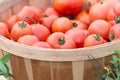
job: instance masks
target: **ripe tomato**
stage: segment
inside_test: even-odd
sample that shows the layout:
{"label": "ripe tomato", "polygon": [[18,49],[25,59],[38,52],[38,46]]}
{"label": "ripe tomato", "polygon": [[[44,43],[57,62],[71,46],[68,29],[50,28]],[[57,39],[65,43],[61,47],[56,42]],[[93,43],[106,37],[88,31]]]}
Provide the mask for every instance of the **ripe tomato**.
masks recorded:
{"label": "ripe tomato", "polygon": [[51,32],[53,22],[59,17],[55,15],[51,15],[49,16],[43,16],[40,20],[41,24],[45,25]]}
{"label": "ripe tomato", "polygon": [[73,28],[83,29],[87,29],[88,27],[86,24],[80,21],[76,20],[71,20],[71,21]]}
{"label": "ripe tomato", "polygon": [[27,22],[23,21],[20,21],[14,24],[12,29],[11,30],[11,36],[14,41],[17,41],[19,37],[26,35],[30,35],[33,34],[32,30],[30,26]]}
{"label": "ripe tomato", "polygon": [[47,42],[39,41],[34,43],[33,42],[32,46],[42,48],[51,48],[51,47]]}
{"label": "ripe tomato", "polygon": [[120,23],[120,3],[119,3],[115,5],[109,10],[107,17],[107,20],[113,25],[119,23]]}
{"label": "ripe tomato", "polygon": [[39,41],[37,37],[33,35],[23,35],[25,36],[21,36],[17,41],[17,42],[27,45],[32,46],[32,44]]}
{"label": "ripe tomato", "polygon": [[25,6],[17,13],[17,17],[21,20],[24,20],[25,19],[25,21],[29,23],[30,24],[34,23],[29,19],[27,17],[27,19],[24,18],[27,16],[31,18],[36,21],[40,21],[39,20],[42,14],[41,10],[37,8],[34,6]]}
{"label": "ripe tomato", "polygon": [[55,8],[51,6],[48,6],[44,8],[43,13],[44,14],[49,15],[47,16],[55,15],[59,17],[60,15],[56,10]]}
{"label": "ripe tomato", "polygon": [[85,7],[88,12],[89,12],[90,8],[95,4],[99,2],[101,0],[85,0]]}
{"label": "ripe tomato", "polygon": [[0,22],[0,35],[1,35],[9,39],[10,39],[10,33],[9,32],[6,24],[2,22]]}
{"label": "ripe tomato", "polygon": [[41,41],[46,41],[46,40],[51,33],[50,32],[48,28],[41,24],[32,24],[31,27],[34,35]]}
{"label": "ripe tomato", "polygon": [[85,23],[87,25],[91,24],[90,23],[89,19],[89,15],[87,11],[84,10],[82,11],[81,12],[77,14],[76,19],[80,21]]}
{"label": "ripe tomato", "polygon": [[110,28],[109,35],[109,39],[110,41],[115,40],[119,38],[120,38],[120,24],[115,24],[114,26]]}
{"label": "ripe tomato", "polygon": [[91,23],[88,29],[91,34],[97,34],[97,33],[103,37],[103,38],[107,40],[108,38],[108,36],[109,30],[111,26],[107,21],[103,20],[95,20],[95,21]]}
{"label": "ripe tomato", "polygon": [[53,22],[52,27],[52,32],[65,32],[70,29],[72,28],[72,26],[71,22],[68,18],[64,17],[61,17],[57,19]]}
{"label": "ripe tomato", "polygon": [[108,42],[102,38],[99,34],[90,34],[84,41],[84,47],[96,46],[97,45],[102,44]]}
{"label": "ripe tomato", "polygon": [[51,45],[52,48],[63,49],[69,49],[76,48],[75,42],[70,38],[66,37],[64,33],[60,32],[54,32],[56,33],[52,33],[49,37],[48,36],[47,43]]}
{"label": "ripe tomato", "polygon": [[89,31],[87,30],[80,29],[74,28],[69,30],[64,34],[67,36],[73,39],[73,40],[76,44],[77,49],[78,48],[83,47],[84,39],[89,35]]}
{"label": "ripe tomato", "polygon": [[99,1],[101,2],[97,3],[91,7],[90,11],[89,12],[90,22],[92,22],[96,20],[101,19],[107,20],[107,14],[110,8],[110,5],[105,1]]}
{"label": "ripe tomato", "polygon": [[15,15],[13,15],[5,19],[4,23],[5,22],[8,26],[7,26],[9,31],[11,31],[11,30],[13,26],[16,22],[20,21],[18,17]]}
{"label": "ripe tomato", "polygon": [[80,12],[81,8],[82,10],[83,0],[54,0],[54,6],[57,11],[61,14],[67,16],[75,15]]}

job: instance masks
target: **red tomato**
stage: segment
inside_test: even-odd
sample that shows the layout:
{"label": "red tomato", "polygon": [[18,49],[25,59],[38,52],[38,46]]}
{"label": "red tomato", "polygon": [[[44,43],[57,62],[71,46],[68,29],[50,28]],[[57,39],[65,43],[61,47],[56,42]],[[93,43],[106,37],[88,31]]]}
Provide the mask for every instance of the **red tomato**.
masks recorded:
{"label": "red tomato", "polygon": [[42,14],[41,10],[37,8],[34,6],[24,6],[17,14],[17,15],[20,20],[22,20],[26,19],[24,20],[30,24],[34,23],[28,18],[25,19],[26,15],[27,16],[31,18],[36,21],[40,21],[39,20]]}
{"label": "red tomato", "polygon": [[120,24],[118,24],[114,25],[114,26],[110,28],[109,35],[109,39],[110,41],[115,40],[119,38],[120,38]]}
{"label": "red tomato", "polygon": [[88,12],[92,6],[100,1],[101,0],[86,0],[85,3],[85,7]]}
{"label": "red tomato", "polygon": [[108,36],[109,30],[111,26],[107,21],[103,20],[95,20],[95,21],[91,23],[88,29],[91,34],[97,34],[97,33],[101,35],[103,38],[107,40],[108,38]]}
{"label": "red tomato", "polygon": [[31,27],[34,35],[41,41],[46,41],[46,40],[51,33],[50,32],[48,28],[43,25],[39,24],[32,24]]}
{"label": "red tomato", "polygon": [[99,45],[107,42],[107,41],[102,38],[99,34],[90,34],[84,41],[84,47],[87,47]]}
{"label": "red tomato", "polygon": [[20,21],[18,17],[15,15],[13,15],[5,19],[4,23],[5,22],[8,26],[7,26],[9,31],[11,31],[11,30],[13,26],[16,22]]}
{"label": "red tomato", "polygon": [[23,21],[20,21],[14,24],[12,29],[11,30],[11,36],[14,41],[17,41],[19,37],[26,35],[30,35],[33,34],[32,30],[30,26],[27,22]]}
{"label": "red tomato", "polygon": [[57,32],[53,33],[48,37],[47,42],[49,44],[54,48],[61,49],[69,49],[76,48],[75,42],[70,38],[66,37],[64,33],[60,32]]}
{"label": "red tomato", "polygon": [[109,9],[115,4],[111,5],[110,6],[110,1],[108,4],[108,1],[104,0],[106,1],[101,1],[98,3],[97,3],[91,7],[90,11],[89,12],[90,22],[92,22],[96,20],[101,19],[107,20],[107,16]]}
{"label": "red tomato", "polygon": [[52,27],[52,32],[65,32],[70,29],[72,28],[72,26],[71,22],[68,18],[64,17],[61,17],[57,19],[53,22]]}
{"label": "red tomato", "polygon": [[76,43],[76,47],[78,48],[83,47],[84,40],[89,34],[88,30],[79,29],[75,28],[68,30],[65,34],[66,36],[72,38],[75,43]]}
{"label": "red tomato", "polygon": [[83,29],[87,29],[88,27],[86,24],[80,21],[76,20],[71,20],[73,28]]}
{"label": "red tomato", "polygon": [[39,41],[37,43],[36,41],[33,45],[32,43],[32,46],[42,48],[51,48],[51,47],[47,42]]}
{"label": "red tomato", "polygon": [[44,25],[50,30],[52,29],[52,25],[54,21],[59,17],[55,15],[50,15],[52,16],[48,16],[42,17],[40,21],[42,25],[43,24]]}
{"label": "red tomato", "polygon": [[81,8],[82,10],[83,0],[54,0],[54,6],[57,11],[61,13],[60,14],[67,16],[75,15],[80,12]]}
{"label": "red tomato", "polygon": [[1,35],[9,39],[10,39],[10,33],[9,32],[6,24],[2,22],[0,22],[0,35]]}
{"label": "red tomato", "polygon": [[87,25],[91,24],[90,23],[89,19],[89,15],[87,11],[84,10],[82,11],[81,12],[77,14],[76,19],[80,21],[85,23]]}
{"label": "red tomato", "polygon": [[49,15],[47,16],[55,15],[59,17],[60,15],[56,10],[55,8],[51,6],[48,6],[44,8],[43,13],[44,14]]}
{"label": "red tomato", "polygon": [[107,17],[107,20],[113,25],[119,23],[120,23],[120,3],[119,3],[115,5],[109,10]]}
{"label": "red tomato", "polygon": [[32,46],[32,44],[39,41],[37,37],[33,35],[25,35],[21,37],[17,40],[17,42],[27,45]]}

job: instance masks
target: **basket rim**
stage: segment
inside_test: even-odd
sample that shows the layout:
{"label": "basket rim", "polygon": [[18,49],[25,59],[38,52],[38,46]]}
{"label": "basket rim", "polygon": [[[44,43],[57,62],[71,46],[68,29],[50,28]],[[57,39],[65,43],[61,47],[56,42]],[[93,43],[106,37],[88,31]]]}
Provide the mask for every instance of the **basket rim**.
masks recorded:
{"label": "basket rim", "polygon": [[90,53],[97,59],[98,58],[100,58],[114,54],[114,50],[116,50],[120,49],[120,39],[112,41],[112,42],[105,43],[100,45],[89,47],[84,48],[68,49],[48,49],[35,47],[29,46],[16,42],[15,42],[4,37],[0,35],[0,48],[5,51],[14,55],[19,56],[25,58],[37,60],[50,61],[73,61],[86,60],[90,59],[88,57],[89,52]]}

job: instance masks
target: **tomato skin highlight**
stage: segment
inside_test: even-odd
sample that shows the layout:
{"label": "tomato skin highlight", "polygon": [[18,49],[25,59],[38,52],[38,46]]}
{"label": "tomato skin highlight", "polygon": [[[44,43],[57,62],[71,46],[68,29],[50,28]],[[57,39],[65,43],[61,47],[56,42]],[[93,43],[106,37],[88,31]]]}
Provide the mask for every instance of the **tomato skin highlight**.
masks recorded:
{"label": "tomato skin highlight", "polygon": [[9,39],[10,39],[10,33],[9,33],[7,24],[3,23],[5,22],[0,22],[0,35],[1,35]]}
{"label": "tomato skin highlight", "polygon": [[106,43],[107,41],[103,39],[99,34],[98,39],[97,41],[97,34],[90,34],[84,41],[84,48],[87,47],[94,46]]}
{"label": "tomato skin highlight", "polygon": [[67,16],[65,15],[70,16],[75,15],[81,11],[83,4],[83,0],[54,0],[54,8],[61,14]]}
{"label": "tomato skin highlight", "polygon": [[61,32],[65,33],[67,31],[72,28],[72,24],[70,20],[71,19],[69,19],[65,17],[61,17],[57,19],[53,22],[52,27],[52,32]]}
{"label": "tomato skin highlight", "polygon": [[120,38],[120,24],[116,24],[110,28],[109,33],[109,40],[112,41]]}
{"label": "tomato skin highlight", "polygon": [[77,49],[78,48],[83,47],[83,45],[85,38],[89,35],[89,31],[87,30],[80,29],[76,28],[74,28],[69,30],[64,34],[67,36],[73,39],[73,40],[76,44]]}
{"label": "tomato skin highlight", "polygon": [[32,35],[33,34],[32,29],[28,23],[24,21],[20,21],[14,24],[12,29],[11,30],[11,34],[10,32],[12,40],[17,41],[19,37],[26,35]]}
{"label": "tomato skin highlight", "polygon": [[66,36],[65,35],[64,33],[60,32],[57,32],[53,33],[48,37],[47,42],[49,44],[53,47],[51,48],[60,49],[71,49],[76,48],[75,42],[70,38]]}
{"label": "tomato skin highlight", "polygon": [[16,41],[19,43],[26,44],[24,45],[32,46],[32,44],[39,41],[39,40],[36,36],[32,35],[25,35],[21,37]]}

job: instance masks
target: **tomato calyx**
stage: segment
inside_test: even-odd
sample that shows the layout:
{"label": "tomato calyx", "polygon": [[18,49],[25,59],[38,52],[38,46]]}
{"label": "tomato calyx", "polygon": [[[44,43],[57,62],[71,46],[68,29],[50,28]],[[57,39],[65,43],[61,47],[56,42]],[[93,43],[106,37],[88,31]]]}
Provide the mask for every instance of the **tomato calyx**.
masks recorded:
{"label": "tomato calyx", "polygon": [[101,39],[100,35],[98,34],[97,34],[94,36],[95,40],[100,41]]}
{"label": "tomato calyx", "polygon": [[93,5],[91,4],[93,3],[89,2],[87,3],[88,7],[91,7]]}
{"label": "tomato calyx", "polygon": [[25,28],[26,26],[26,24],[24,20],[22,23],[18,23],[18,24],[21,28]]}
{"label": "tomato calyx", "polygon": [[65,38],[59,38],[59,43],[58,41],[59,45],[63,45],[65,42]]}
{"label": "tomato calyx", "polygon": [[114,33],[110,33],[109,35],[109,39],[112,40],[115,38],[115,34]]}
{"label": "tomato calyx", "polygon": [[48,17],[48,15],[44,13],[41,15],[44,17]]}
{"label": "tomato calyx", "polygon": [[24,20],[23,21],[25,21],[27,19],[31,20],[34,24],[35,24],[39,23],[37,22],[33,19],[28,16],[25,16]]}
{"label": "tomato calyx", "polygon": [[117,24],[120,23],[120,16],[117,16],[115,19],[115,21]]}
{"label": "tomato calyx", "polygon": [[72,25],[73,27],[77,27],[79,25],[75,22],[73,22]]}

